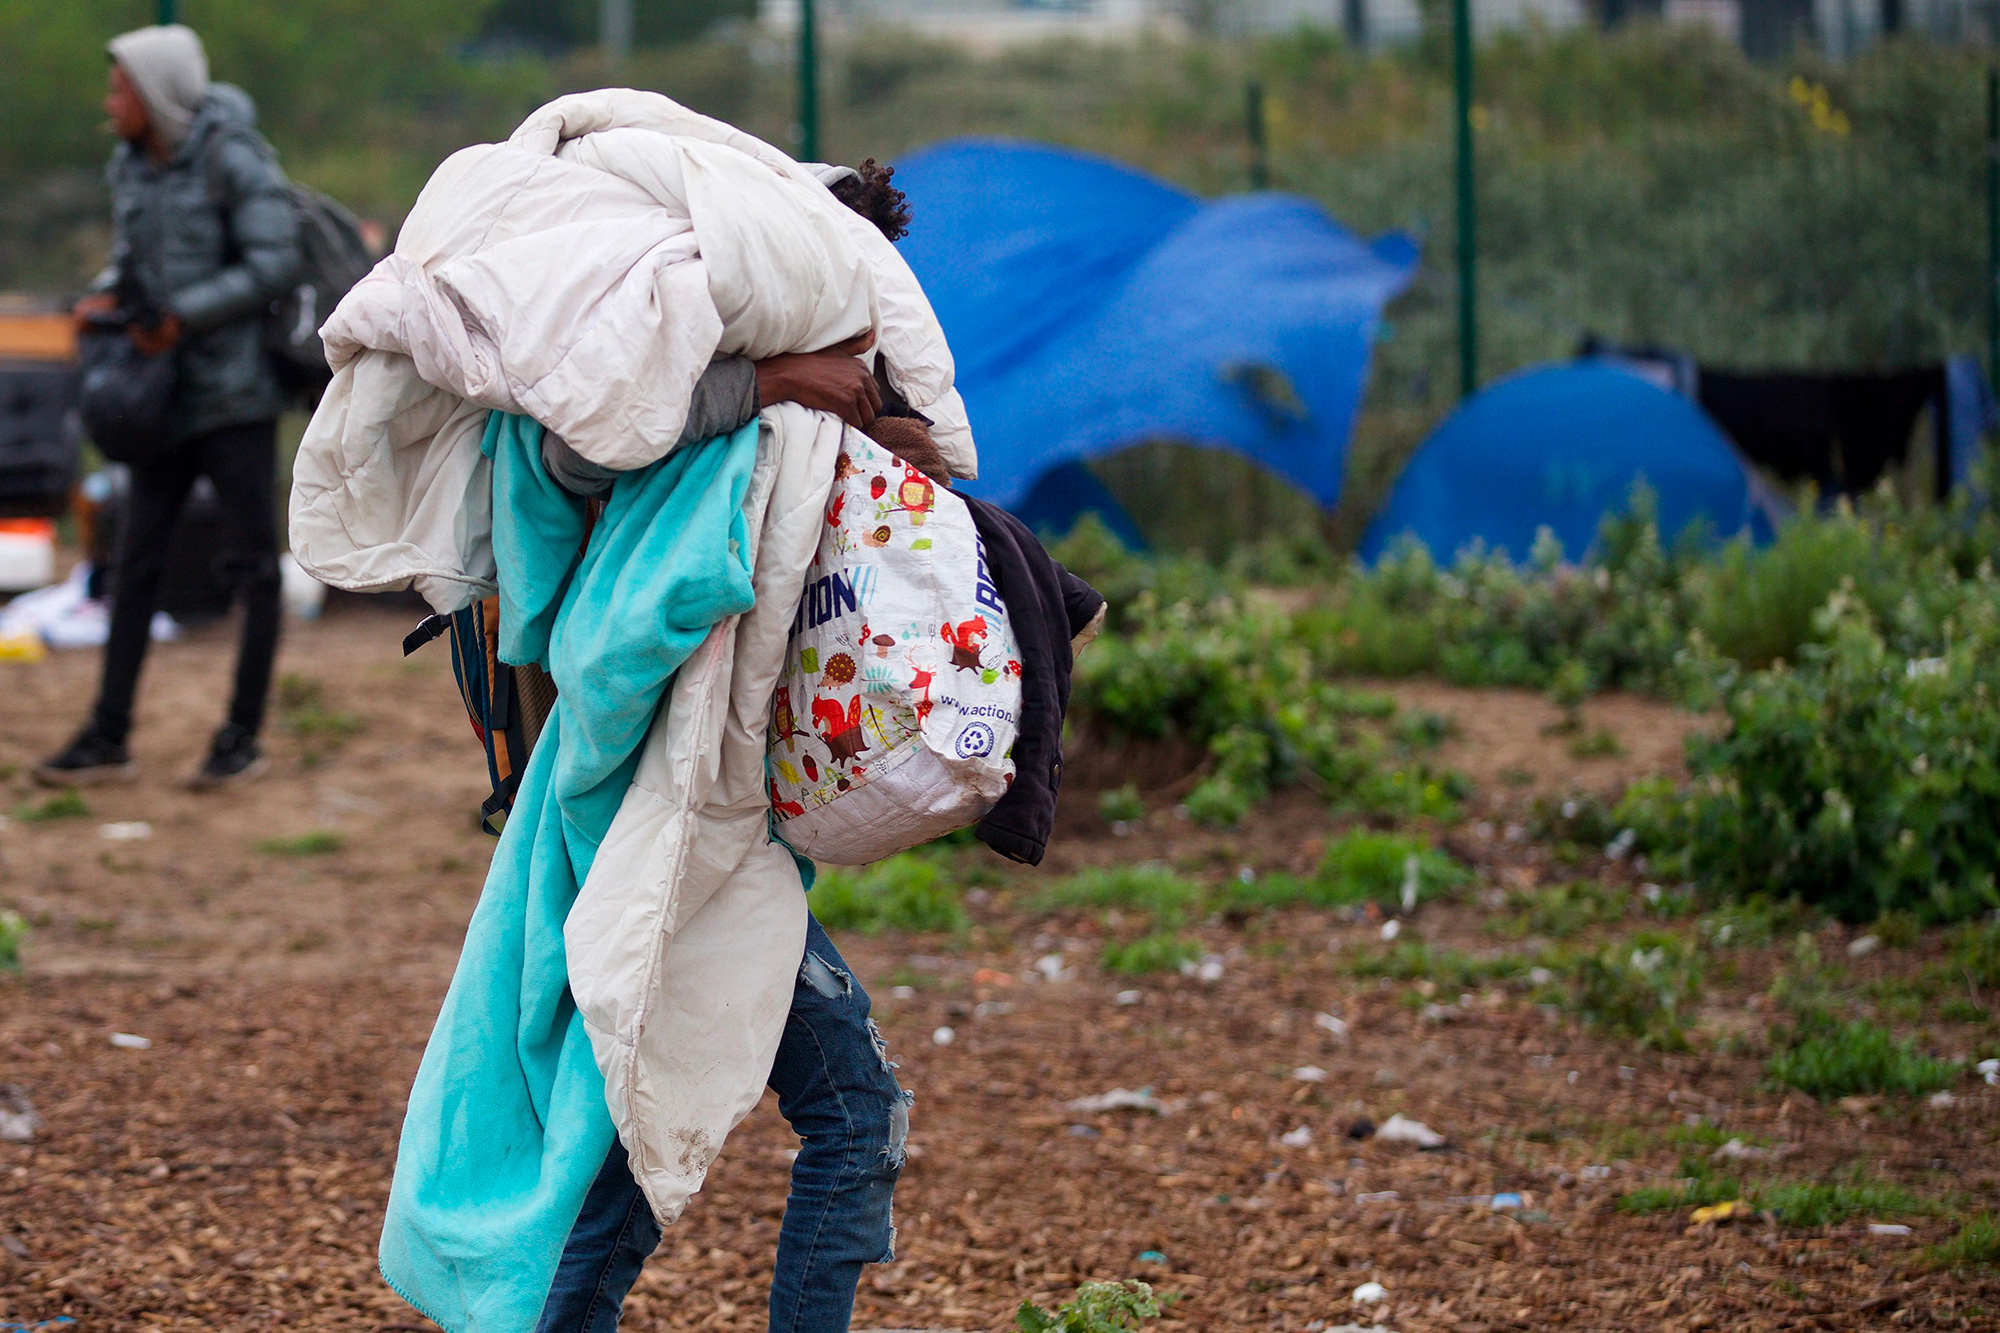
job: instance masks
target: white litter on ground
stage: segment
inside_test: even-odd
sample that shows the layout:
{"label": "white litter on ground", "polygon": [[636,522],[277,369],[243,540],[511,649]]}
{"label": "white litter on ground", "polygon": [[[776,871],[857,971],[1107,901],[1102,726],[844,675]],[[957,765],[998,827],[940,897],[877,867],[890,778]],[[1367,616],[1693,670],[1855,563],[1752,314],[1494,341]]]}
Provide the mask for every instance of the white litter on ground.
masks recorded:
{"label": "white litter on ground", "polygon": [[137,1050],[149,1050],[152,1044],[150,1039],[138,1035],[120,1032],[115,1032],[110,1035],[109,1042],[114,1048]]}
{"label": "white litter on ground", "polygon": [[1443,1147],[1448,1140],[1424,1123],[1407,1118],[1400,1113],[1395,1113],[1377,1129],[1377,1137],[1383,1141],[1409,1143],[1426,1150]]}
{"label": "white litter on ground", "polygon": [[152,826],[147,821],[122,821],[102,824],[99,830],[101,839],[112,841],[130,841],[148,839],[153,833]]}

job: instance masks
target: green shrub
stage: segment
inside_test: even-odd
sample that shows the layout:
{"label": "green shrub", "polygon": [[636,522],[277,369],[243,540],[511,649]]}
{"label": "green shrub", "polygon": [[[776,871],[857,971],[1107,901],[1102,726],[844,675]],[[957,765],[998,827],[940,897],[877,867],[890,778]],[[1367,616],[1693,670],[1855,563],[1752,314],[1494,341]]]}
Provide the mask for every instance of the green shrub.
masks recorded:
{"label": "green shrub", "polygon": [[1314,879],[1323,905],[1343,905],[1369,901],[1394,906],[1403,905],[1407,886],[1418,903],[1443,896],[1469,882],[1470,872],[1453,858],[1419,838],[1356,828],[1329,843]]}
{"label": "green shrub", "polygon": [[22,964],[22,951],[30,929],[19,913],[9,909],[2,909],[0,913],[0,974],[20,972]]}
{"label": "green shrub", "polygon": [[1575,960],[1568,975],[1569,1005],[1594,1027],[1668,1051],[1686,1048],[1684,1027],[1694,1013],[1701,992],[1699,966],[1676,936],[1643,934]]}
{"label": "green shrub", "polygon": [[956,886],[952,883],[935,857],[907,851],[862,869],[838,868],[822,871],[809,898],[813,913],[827,929],[848,929],[876,935],[885,929],[912,932],[958,932],[968,925]]}
{"label": "green shrub", "polygon": [[1852,1179],[1841,1181],[1783,1182],[1761,1186],[1752,1193],[1756,1207],[1772,1212],[1787,1225],[1803,1228],[1819,1228],[1857,1217],[1885,1217],[1917,1215],[1935,1211],[1935,1206],[1900,1185],[1868,1179],[1857,1171]]}
{"label": "green shrub", "polygon": [[1139,822],[1145,818],[1147,811],[1136,785],[1129,783],[1121,787],[1100,792],[1097,805],[1099,816],[1106,824]]}
{"label": "green shrub", "polygon": [[1512,954],[1481,959],[1457,950],[1438,949],[1423,941],[1403,941],[1387,949],[1362,954],[1346,960],[1343,970],[1354,977],[1381,977],[1396,980],[1426,980],[1448,992],[1466,992],[1497,982],[1515,980],[1529,972],[1530,962]]}
{"label": "green shrub", "polygon": [[1627,894],[1586,880],[1526,893],[1510,894],[1505,906],[1516,915],[1496,924],[1500,933],[1521,937],[1532,935],[1564,940],[1592,926],[1622,920],[1627,908]]}
{"label": "green shrub", "polygon": [[1174,930],[1155,930],[1130,942],[1107,942],[1101,950],[1100,963],[1108,971],[1119,975],[1137,976],[1178,970],[1183,964],[1198,961],[1203,953],[1199,943],[1184,937]]}
{"label": "green shrub", "polygon": [[1822,1100],[1865,1094],[1922,1095],[1948,1087],[1960,1075],[1958,1065],[1916,1052],[1909,1041],[1897,1041],[1887,1029],[1861,1018],[1841,1025],[1829,1019],[1805,1020],[1770,1060],[1766,1070],[1775,1083],[1795,1087]]}
{"label": "green shrub", "polygon": [[1052,884],[1037,898],[1037,906],[1044,911],[1119,909],[1138,912],[1160,926],[1179,926],[1198,910],[1203,898],[1203,887],[1160,866],[1141,864],[1086,869]]}
{"label": "green shrub", "polygon": [[1016,1314],[1016,1325],[1021,1333],[1126,1333],[1139,1327],[1142,1321],[1161,1315],[1161,1305],[1148,1284],[1133,1279],[1120,1282],[1086,1282],[1079,1287],[1076,1297],[1052,1313],[1024,1299]]}
{"label": "green shrub", "polygon": [[1635,1214],[1689,1207],[1703,1207],[1741,1198],[1757,1211],[1768,1211],[1788,1226],[1807,1229],[1823,1227],[1858,1217],[1887,1217],[1921,1215],[1937,1212],[1937,1205],[1896,1184],[1869,1179],[1858,1170],[1847,1180],[1803,1181],[1770,1181],[1747,1186],[1732,1178],[1715,1173],[1704,1157],[1691,1155],[1681,1160],[1681,1177],[1671,1186],[1642,1187],[1621,1197],[1618,1210]]}
{"label": "green shrub", "polygon": [[1926,1257],[1934,1266],[1955,1271],[1974,1269],[1990,1269],[2000,1265],[2000,1223],[1991,1214],[1981,1213],[1966,1219],[1957,1232],[1947,1240],[1927,1250]]}
{"label": "green shrub", "polygon": [[1680,797],[1664,796],[1656,785],[1629,805],[1645,846],[1724,896],[1798,897],[1850,921],[1867,922],[1895,910],[1934,920],[1960,919],[2000,906],[2000,658],[1994,598],[1968,603],[1960,637],[1943,655],[1914,662],[1896,655],[1855,599],[1837,593],[1822,616],[1833,642],[1802,649],[1800,665],[1753,675],[1728,696],[1726,732],[1689,743],[1695,783]]}

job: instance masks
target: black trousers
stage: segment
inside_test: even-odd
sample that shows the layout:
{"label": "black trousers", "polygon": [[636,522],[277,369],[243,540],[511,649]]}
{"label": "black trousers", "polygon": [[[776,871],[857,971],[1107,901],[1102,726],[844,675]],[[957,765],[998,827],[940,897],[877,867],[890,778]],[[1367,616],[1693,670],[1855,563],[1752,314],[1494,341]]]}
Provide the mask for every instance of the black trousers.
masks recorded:
{"label": "black trousers", "polygon": [[134,700],[175,526],[196,478],[207,475],[216,493],[224,523],[224,549],[214,553],[225,578],[243,602],[242,633],[229,721],[253,734],[262,728],[281,620],[281,587],[278,567],[274,493],[276,421],[267,420],[223,428],[188,440],[166,459],[132,467],[131,487],[119,541],[109,632],[94,723],[101,733],[122,743],[130,732]]}

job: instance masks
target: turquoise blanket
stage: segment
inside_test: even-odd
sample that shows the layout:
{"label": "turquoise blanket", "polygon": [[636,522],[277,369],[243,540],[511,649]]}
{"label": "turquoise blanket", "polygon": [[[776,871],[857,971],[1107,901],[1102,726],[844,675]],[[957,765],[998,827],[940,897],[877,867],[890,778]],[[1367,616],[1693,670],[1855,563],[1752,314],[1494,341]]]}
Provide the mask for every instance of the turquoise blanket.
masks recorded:
{"label": "turquoise blanket", "polygon": [[409,1100],[380,1248],[382,1274],[403,1299],[451,1333],[527,1333],[539,1320],[568,1233],[614,1138],[602,1080],[567,983],[563,923],[636,769],[640,749],[674,673],[718,620],[753,606],[750,541],[740,512],[757,452],[757,422],[619,478],[587,543],[584,505],[551,480],[540,461],[541,426],[528,418],[495,412],[489,418],[483,447],[493,464],[494,549],[499,572],[502,660],[543,665],[556,681],[560,699],[530,757]]}

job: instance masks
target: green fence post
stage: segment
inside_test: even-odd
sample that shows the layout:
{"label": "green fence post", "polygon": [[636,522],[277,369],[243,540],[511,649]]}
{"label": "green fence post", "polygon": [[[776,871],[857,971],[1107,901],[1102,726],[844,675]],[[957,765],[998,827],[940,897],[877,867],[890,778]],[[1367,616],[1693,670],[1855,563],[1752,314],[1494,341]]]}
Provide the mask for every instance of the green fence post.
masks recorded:
{"label": "green fence post", "polygon": [[1261,191],[1269,188],[1270,182],[1264,98],[1260,81],[1251,78],[1246,84],[1246,129],[1250,153],[1250,183],[1253,190]]}
{"label": "green fence post", "polygon": [[159,25],[168,25],[177,22],[177,0],[157,0],[156,18]]}
{"label": "green fence post", "polygon": [[799,97],[799,151],[801,160],[811,162],[819,160],[815,0],[800,0],[798,91]]}
{"label": "green fence post", "polygon": [[1988,335],[1988,374],[1990,382],[2000,383],[2000,67],[1989,67],[1987,74],[1987,230],[1989,266],[1987,277]]}
{"label": "green fence post", "polygon": [[1478,388],[1478,354],[1476,264],[1476,223],[1472,115],[1473,51],[1469,0],[1453,0],[1456,131],[1456,207],[1459,341],[1461,397],[1471,396]]}

